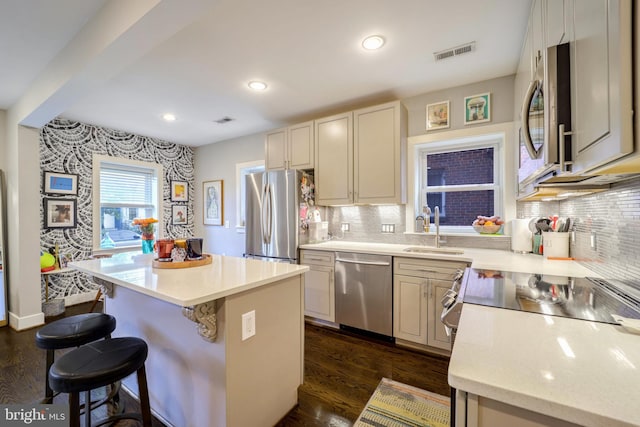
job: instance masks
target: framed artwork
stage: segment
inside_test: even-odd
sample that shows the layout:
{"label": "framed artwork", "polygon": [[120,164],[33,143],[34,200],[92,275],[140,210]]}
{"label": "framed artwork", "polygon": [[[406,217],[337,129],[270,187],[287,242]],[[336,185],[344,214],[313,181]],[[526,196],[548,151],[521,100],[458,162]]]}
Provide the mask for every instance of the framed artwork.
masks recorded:
{"label": "framed artwork", "polygon": [[449,117],[450,105],[449,101],[444,101],[426,105],[426,130],[429,131],[439,129],[450,128],[450,121]]}
{"label": "framed artwork", "polygon": [[43,194],[53,194],[78,195],[78,174],[68,174],[48,171],[44,171]]}
{"label": "framed artwork", "polygon": [[491,115],[490,100],[490,93],[486,93],[469,96],[464,98],[465,114],[464,123],[465,125],[485,122],[489,122],[491,120],[490,113]]}
{"label": "framed artwork", "polygon": [[187,205],[172,205],[172,225],[187,225]]}
{"label": "framed artwork", "polygon": [[205,225],[214,225],[223,226],[223,180],[215,180],[213,181],[209,181],[203,182],[203,217]]}
{"label": "framed artwork", "polygon": [[171,186],[171,201],[188,201],[188,181],[175,181],[173,180],[170,182]]}
{"label": "framed artwork", "polygon": [[75,228],[77,224],[77,201],[73,199],[44,198],[44,227],[49,229],[64,228]]}

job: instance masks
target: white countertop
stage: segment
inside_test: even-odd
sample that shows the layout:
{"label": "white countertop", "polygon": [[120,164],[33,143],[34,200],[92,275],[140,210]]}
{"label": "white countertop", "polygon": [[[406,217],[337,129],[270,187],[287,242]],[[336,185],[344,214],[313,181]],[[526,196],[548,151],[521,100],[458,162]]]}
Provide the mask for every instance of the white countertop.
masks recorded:
{"label": "white countertop", "polygon": [[212,255],[212,263],[203,266],[175,269],[158,269],[152,267],[153,254],[143,255],[138,252],[117,253],[113,257],[73,262],[69,263],[69,267],[113,283],[180,306],[190,306],[232,295],[306,272],[309,267],[285,263],[267,262],[241,258],[216,255]]}
{"label": "white countertop", "polygon": [[458,249],[464,251],[460,255],[445,253],[432,253],[406,252],[405,249],[418,247],[423,248],[430,248],[426,246],[399,244],[387,244],[338,241],[328,241],[320,243],[300,245],[300,249],[332,251],[358,252],[417,258],[451,260],[458,260],[470,263],[472,267],[482,269],[506,270],[508,271],[577,277],[598,276],[594,272],[574,261],[556,260],[549,260],[540,255],[515,253],[508,251],[490,249],[442,247],[443,250]]}
{"label": "white countertop", "polygon": [[620,326],[468,304],[464,304],[449,368],[449,382],[452,387],[585,426],[611,427],[640,425],[640,335],[632,334]]}
{"label": "white countertop", "polygon": [[[623,426],[640,426],[640,336],[628,332],[620,326],[475,305],[466,303],[463,307],[456,339],[449,366],[449,382],[452,387],[537,412],[586,426],[610,427]],[[548,260],[539,255],[511,253],[507,251],[464,248],[462,255],[408,253],[403,250],[411,246],[330,241],[314,245],[303,245],[303,249],[368,252],[397,256],[465,260],[476,268],[579,277],[599,275],[574,261]]]}

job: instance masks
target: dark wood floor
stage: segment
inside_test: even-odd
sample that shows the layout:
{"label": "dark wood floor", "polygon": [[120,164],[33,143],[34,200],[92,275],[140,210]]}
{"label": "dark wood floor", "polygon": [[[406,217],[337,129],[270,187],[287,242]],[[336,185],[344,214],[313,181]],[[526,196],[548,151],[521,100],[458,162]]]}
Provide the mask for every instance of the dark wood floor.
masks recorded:
{"label": "dark wood floor", "polygon": [[[447,396],[449,392],[447,381],[448,358],[399,348],[391,344],[365,338],[349,333],[309,324],[305,326],[305,368],[304,383],[299,390],[299,403],[277,426],[325,426],[342,427],[351,426],[360,413],[382,377],[388,378]],[[35,329],[18,332],[4,326],[0,331],[0,403],[5,404],[37,403],[42,397],[45,366],[45,352],[35,347]],[[65,315],[88,312],[90,303],[67,307]],[[121,393],[126,409],[136,411],[138,406],[136,401]],[[131,421],[121,421],[116,426],[123,427],[138,425]],[[94,419],[102,418],[108,408],[96,412]],[[55,403],[66,403],[66,395],[56,397]],[[163,427],[162,423],[154,419],[154,427]]]}
{"label": "dark wood floor", "polygon": [[304,383],[299,390],[299,404],[277,425],[282,426],[331,426],[336,427],[351,426],[364,407],[380,381],[384,377],[449,397],[450,389],[447,382],[448,358],[399,348],[389,343],[368,339],[352,334],[307,324],[305,330],[305,366]]}

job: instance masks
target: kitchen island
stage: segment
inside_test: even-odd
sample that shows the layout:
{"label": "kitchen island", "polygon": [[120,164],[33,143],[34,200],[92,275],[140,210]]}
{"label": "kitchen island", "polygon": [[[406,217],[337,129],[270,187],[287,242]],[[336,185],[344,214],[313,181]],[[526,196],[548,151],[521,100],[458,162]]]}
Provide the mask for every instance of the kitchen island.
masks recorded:
{"label": "kitchen island", "polygon": [[[135,336],[144,339],[150,347],[146,364],[152,412],[169,426],[272,426],[297,404],[297,389],[303,379],[304,334],[303,307],[304,274],[308,267],[213,255],[211,264],[191,268],[161,269],[152,267],[153,254],[143,255],[138,252],[116,254],[112,257],[70,263],[70,267],[88,274],[101,286],[105,295],[105,312],[116,316],[117,326],[113,336]],[[135,378],[129,378],[123,383],[135,396],[138,392]]]}

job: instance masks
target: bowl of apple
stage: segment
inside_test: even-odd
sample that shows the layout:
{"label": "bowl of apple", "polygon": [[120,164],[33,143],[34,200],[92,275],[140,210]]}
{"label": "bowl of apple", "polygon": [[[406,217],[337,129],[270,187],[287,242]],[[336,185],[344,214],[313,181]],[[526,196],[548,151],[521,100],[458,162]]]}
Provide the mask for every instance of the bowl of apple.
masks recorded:
{"label": "bowl of apple", "polygon": [[473,229],[480,234],[499,234],[505,222],[498,216],[481,216],[480,214],[472,224]]}

